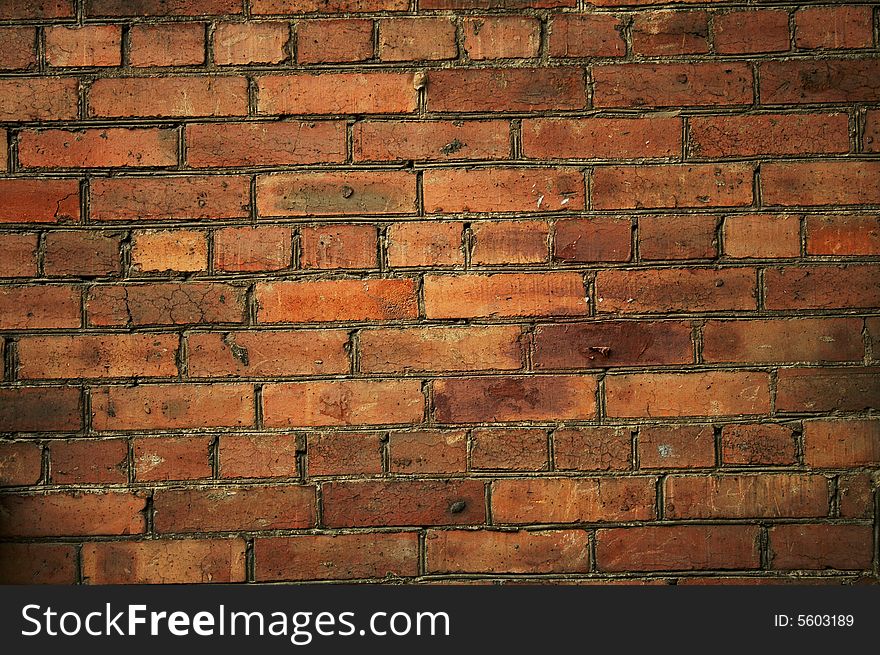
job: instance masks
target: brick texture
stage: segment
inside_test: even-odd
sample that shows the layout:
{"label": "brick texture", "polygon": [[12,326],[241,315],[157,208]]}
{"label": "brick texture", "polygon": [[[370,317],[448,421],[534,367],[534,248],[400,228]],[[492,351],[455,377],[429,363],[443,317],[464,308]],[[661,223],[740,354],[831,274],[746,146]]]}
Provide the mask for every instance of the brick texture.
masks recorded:
{"label": "brick texture", "polygon": [[643,584],[879,582],[877,488],[880,476],[880,67],[876,1],[601,0],[0,0],[0,583],[97,584],[336,582]]}

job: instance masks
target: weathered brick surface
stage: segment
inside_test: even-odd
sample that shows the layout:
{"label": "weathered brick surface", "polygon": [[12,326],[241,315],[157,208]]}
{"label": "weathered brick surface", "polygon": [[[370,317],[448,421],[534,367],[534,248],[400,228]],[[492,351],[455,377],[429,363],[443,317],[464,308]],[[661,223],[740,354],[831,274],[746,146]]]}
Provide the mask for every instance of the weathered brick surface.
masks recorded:
{"label": "weathered brick surface", "polygon": [[0,0],[0,582],[70,584],[332,582],[644,584],[877,583],[877,492],[880,481],[880,87],[876,1],[584,0]]}

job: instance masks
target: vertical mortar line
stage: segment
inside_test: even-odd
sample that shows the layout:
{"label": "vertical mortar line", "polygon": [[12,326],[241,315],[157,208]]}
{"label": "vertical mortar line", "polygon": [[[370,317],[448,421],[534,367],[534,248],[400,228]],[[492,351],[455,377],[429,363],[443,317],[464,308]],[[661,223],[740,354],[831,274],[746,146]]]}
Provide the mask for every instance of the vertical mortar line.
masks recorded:
{"label": "vertical mortar line", "polygon": [[78,116],[79,120],[88,120],[88,99],[90,87],[93,81],[91,78],[79,78],[77,88]]}
{"label": "vertical mortar line", "polygon": [[258,322],[258,303],[256,295],[256,288],[257,282],[251,282],[248,286],[245,293],[246,309],[247,316],[246,324],[249,326],[255,326]]}
{"label": "vertical mortar line", "polygon": [[127,450],[126,456],[127,472],[127,484],[132,486],[136,481],[136,461],[134,441],[134,437],[130,436],[125,439]]}
{"label": "vertical mortar line", "polygon": [[729,216],[723,214],[720,218],[716,216],[715,234],[716,260],[723,258],[725,254],[725,244],[724,233],[726,221],[728,220]]}
{"label": "vertical mortar line", "polygon": [[555,459],[555,436],[558,426],[556,426],[547,430],[547,464],[546,471],[552,472],[556,470]]}
{"label": "vertical mortar line", "polygon": [[221,478],[220,469],[220,435],[215,435],[212,439],[209,446],[209,463],[211,470],[211,478],[217,480]]}
{"label": "vertical mortar line", "polygon": [[767,523],[761,523],[759,526],[759,547],[760,561],[759,568],[762,570],[769,570],[771,566],[771,562],[772,558],[770,553],[769,542],[769,533]]}
{"label": "vertical mortar line", "polygon": [[723,451],[723,442],[722,438],[723,434],[723,430],[722,425],[712,425],[714,442],[715,460],[715,467],[720,468],[723,464],[722,449]]}
{"label": "vertical mortar line", "polygon": [[630,463],[633,471],[638,471],[640,466],[639,455],[639,443],[640,429],[638,425],[631,429],[630,435],[631,437],[631,444]]}
{"label": "vertical mortar line", "polygon": [[83,179],[79,181],[80,201],[80,221],[83,226],[87,225],[91,223],[90,218],[90,176],[86,175]]}
{"label": "vertical mortar line", "polygon": [[792,437],[794,441],[795,453],[795,460],[798,466],[802,467],[806,467],[805,458],[805,453],[804,434],[803,423],[801,423],[793,430]]}
{"label": "vertical mortar line", "polygon": [[247,537],[245,542],[246,548],[245,546],[246,583],[255,583],[255,564],[254,549],[255,541],[254,537]]}
{"label": "vertical mortar line", "polygon": [[380,24],[382,19],[381,18],[372,22],[372,42],[373,50],[371,59],[378,62],[380,59]]}
{"label": "vertical mortar line", "polygon": [[38,232],[36,256],[37,262],[37,277],[45,277],[45,266],[46,244],[46,236],[47,232],[43,230]]}
{"label": "vertical mortar line", "polygon": [[47,68],[45,40],[46,38],[44,26],[38,26],[36,36],[36,47],[37,67],[37,71],[41,73],[46,73]]}
{"label": "vertical mortar line", "polygon": [[850,144],[850,151],[853,153],[859,153],[863,152],[864,135],[864,130],[866,118],[866,110],[864,106],[857,104],[852,107],[852,111],[848,112]]}
{"label": "vertical mortar line", "polygon": [[597,380],[596,401],[596,419],[599,424],[605,423],[606,417],[605,397],[606,391],[605,379],[608,371],[607,369],[602,369],[599,373]]}
{"label": "vertical mortar line", "polygon": [[799,256],[803,258],[807,257],[807,217],[803,214],[799,216]]}
{"label": "vertical mortar line", "polygon": [[257,224],[258,220],[257,193],[257,174],[250,175],[249,184],[249,217],[252,224]]}
{"label": "vertical mortar line", "polygon": [[694,363],[698,365],[704,363],[703,356],[703,331],[705,324],[705,320],[695,320],[692,324],[692,337],[693,347]]}
{"label": "vertical mortar line", "polygon": [[594,91],[592,69],[590,65],[586,65],[584,69],[585,97],[585,102],[584,109],[592,109],[594,101]]}
{"label": "vertical mortar line", "polygon": [[206,265],[206,270],[209,276],[213,276],[215,272],[215,238],[216,230],[210,229],[204,232],[206,240],[206,256],[207,260]]}
{"label": "vertical mortar line", "polygon": [[388,224],[382,224],[377,227],[377,240],[376,244],[377,250],[377,257],[378,267],[381,274],[385,274],[388,270]]}
{"label": "vertical mortar line", "polygon": [[315,508],[316,510],[316,523],[315,527],[320,529],[324,527],[323,518],[323,493],[322,482],[318,481],[315,486],[315,490],[316,494],[315,498],[316,504]]}
{"label": "vertical mortar line", "polygon": [[762,163],[758,162],[754,169],[753,178],[753,200],[752,207],[757,209],[763,207],[763,201],[761,183],[761,169]]}
{"label": "vertical mortar line", "polygon": [[177,351],[175,357],[176,363],[178,370],[178,379],[182,381],[188,376],[188,340],[185,332],[181,332],[179,335],[179,342]]}
{"label": "vertical mortar line", "polygon": [[121,67],[124,69],[130,68],[131,64],[130,61],[131,39],[131,24],[126,23],[121,26]]}
{"label": "vertical mortar line", "polygon": [[461,248],[463,256],[465,270],[469,270],[471,268],[474,248],[476,244],[476,237],[473,231],[471,221],[467,221],[462,223],[462,237]]}
{"label": "vertical mortar line", "polygon": [[596,288],[596,272],[587,271],[583,275],[584,288],[588,311],[587,315],[590,316],[595,317],[597,313],[597,309],[598,296]]}
{"label": "vertical mortar line", "polygon": [[590,166],[583,169],[584,183],[584,204],[585,210],[590,211],[593,209],[593,200],[591,196],[591,180],[594,167]]}
{"label": "vertical mortar line", "polygon": [[41,468],[40,479],[37,483],[41,486],[48,486],[51,482],[51,459],[50,455],[49,442],[43,442],[40,444],[41,448]]}
{"label": "vertical mortar line", "polygon": [[756,270],[756,307],[758,311],[766,311],[765,271],[765,267],[758,267]]}
{"label": "vertical mortar line", "polygon": [[247,20],[251,19],[252,11],[251,4],[251,0],[243,0],[243,17]]}
{"label": "vertical mortar line", "polygon": [[93,430],[92,427],[91,394],[91,387],[85,386],[80,389],[81,394],[83,413],[83,434],[87,436],[92,434]]}
{"label": "vertical mortar line", "polygon": [[868,319],[864,318],[861,333],[863,343],[864,353],[863,361],[867,366],[874,360],[875,354],[873,351],[873,345],[870,333],[868,327]]}
{"label": "vertical mortar line", "polygon": [[589,568],[589,573],[596,573],[597,571],[596,545],[597,529],[587,530],[588,541],[587,548],[588,548]]}
{"label": "vertical mortar line", "polygon": [[74,547],[75,560],[74,564],[75,570],[75,578],[74,585],[81,585],[85,584],[83,572],[83,557],[82,553],[83,547],[83,543],[76,543]]}
{"label": "vertical mortar line", "polygon": [[424,172],[421,170],[417,170],[415,174],[416,176],[416,215],[420,217],[426,216],[424,198]]}
{"label": "vertical mortar line", "polygon": [[521,370],[528,371],[534,371],[534,360],[536,323],[532,322],[521,327],[520,346],[521,344]]}
{"label": "vertical mortar line", "polygon": [[484,486],[485,518],[486,516],[485,525],[490,526],[494,524],[492,513],[492,489],[493,481],[489,479]]}
{"label": "vertical mortar line", "polygon": [[840,518],[840,476],[836,474],[827,477],[829,492],[829,510],[828,514],[830,518]]}
{"label": "vertical mortar line", "polygon": [[640,217],[634,216],[631,219],[631,241],[630,245],[631,249],[631,262],[639,262],[641,259],[639,243]]}
{"label": "vertical mortar line", "polygon": [[293,230],[292,239],[292,266],[293,270],[300,270],[302,267],[302,234],[300,226],[295,226]]}
{"label": "vertical mortar line", "polygon": [[[216,25],[212,20],[206,24],[205,33],[204,53],[205,55],[205,65],[207,69],[212,69],[216,67],[215,63],[214,40],[214,34],[216,29]],[[250,78],[248,78],[248,97],[250,102]]]}
{"label": "vertical mortar line", "polygon": [[769,374],[770,400],[770,416],[775,416],[777,413],[776,406],[777,396],[778,368],[771,368]]}
{"label": "vertical mortar line", "polygon": [[121,264],[121,271],[123,279],[131,276],[132,258],[132,248],[133,230],[127,230],[120,242],[119,253]]}
{"label": "vertical mortar line", "polygon": [[390,459],[391,461],[390,432],[385,432],[380,439],[380,447],[381,469],[383,476],[389,476],[391,472]]}
{"label": "vertical mortar line", "polygon": [[667,475],[664,473],[660,473],[657,478],[655,487],[656,495],[656,517],[658,521],[662,521],[666,519],[665,514],[665,483]]}
{"label": "vertical mortar line", "polygon": [[417,294],[418,316],[420,321],[426,319],[425,293],[424,289],[425,277],[424,273],[419,273],[417,279]]}
{"label": "vertical mortar line", "polygon": [[522,119],[512,119],[510,122],[510,134],[511,158],[514,160],[520,160],[524,159],[522,141]]}
{"label": "vertical mortar line", "polygon": [[760,98],[760,69],[757,62],[751,62],[750,66],[752,70],[752,77],[753,99],[752,108],[756,109],[760,108],[761,103]]}
{"label": "vertical mortar line", "polygon": [[539,27],[538,58],[541,65],[546,66],[549,62],[549,45],[550,23],[550,11],[540,12],[538,17],[539,23]]}
{"label": "vertical mortar line", "polygon": [[434,398],[433,381],[429,379],[421,381],[421,388],[425,401],[425,410],[423,416],[423,423],[430,426],[434,424]]}
{"label": "vertical mortar line", "polygon": [[418,555],[417,576],[423,576],[427,574],[427,560],[426,545],[427,529],[419,529],[418,533]]}
{"label": "vertical mortar line", "polygon": [[688,161],[690,153],[689,142],[690,125],[689,116],[686,115],[682,117],[681,140],[682,140],[680,153],[682,162]]}
{"label": "vertical mortar line", "polygon": [[880,485],[874,491],[873,513],[874,519],[873,525],[874,541],[874,561],[873,572],[875,577],[880,576]]}
{"label": "vertical mortar line", "polygon": [[178,145],[177,154],[178,159],[177,166],[179,169],[183,169],[187,168],[187,149],[186,126],[183,122],[177,126],[177,134],[178,138],[177,145]]}
{"label": "vertical mortar line", "polygon": [[4,362],[4,381],[8,382],[12,382],[16,381],[17,375],[17,355],[18,339],[14,337],[5,339]]}
{"label": "vertical mortar line", "polygon": [[556,263],[556,251],[557,229],[558,218],[550,218],[548,224],[548,245],[549,259],[548,261],[551,268],[555,267]]}
{"label": "vertical mortar line", "polygon": [[360,372],[360,356],[359,337],[360,329],[355,329],[350,331],[348,341],[345,345],[347,351],[348,351],[350,367],[350,375],[357,376]]}
{"label": "vertical mortar line", "polygon": [[345,124],[346,132],[345,136],[346,144],[345,163],[352,164],[354,160],[354,137],[355,119],[348,119]]}
{"label": "vertical mortar line", "polygon": [[13,129],[9,129],[6,134],[7,144],[7,161],[5,162],[7,169],[10,173],[18,171],[18,158],[17,154],[18,146],[18,132]]}
{"label": "vertical mortar line", "polygon": [[308,477],[308,469],[307,465],[308,449],[308,433],[296,433],[295,438],[295,464],[298,481],[302,484],[306,484]]}
{"label": "vertical mortar line", "polygon": [[83,25],[85,18],[85,0],[75,0],[74,6],[75,14],[76,24],[80,26]]}
{"label": "vertical mortar line", "polygon": [[257,116],[258,112],[258,88],[256,80],[252,75],[247,76],[248,89],[248,116],[249,118]]}
{"label": "vertical mortar line", "polygon": [[291,21],[288,25],[288,39],[284,49],[288,57],[287,62],[290,64],[296,64],[298,59],[298,35],[297,33],[298,21]]}
{"label": "vertical mortar line", "polygon": [[149,489],[143,512],[145,517],[145,534],[155,536],[154,525],[155,510],[154,505],[154,499],[155,489]]}
{"label": "vertical mortar line", "polygon": [[254,387],[254,398],[255,420],[254,425],[256,430],[262,430],[264,427],[263,404],[263,390],[264,386],[263,383],[257,383]]}

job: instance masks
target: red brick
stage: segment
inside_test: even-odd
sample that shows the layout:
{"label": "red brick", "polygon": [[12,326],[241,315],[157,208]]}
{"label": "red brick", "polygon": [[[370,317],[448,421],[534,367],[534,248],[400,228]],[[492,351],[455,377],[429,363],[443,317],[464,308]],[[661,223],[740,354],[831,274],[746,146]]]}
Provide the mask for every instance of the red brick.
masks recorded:
{"label": "red brick", "polygon": [[299,22],[296,29],[297,59],[299,63],[356,62],[372,59],[374,53],[373,36],[373,21],[366,19],[344,19],[312,20]]}
{"label": "red brick", "polygon": [[692,526],[655,526],[603,529],[596,531],[596,552],[597,566],[600,571],[714,570],[721,569],[757,569],[761,566],[758,544],[759,531],[757,526],[735,525],[716,525],[710,526],[696,525]]}
{"label": "red brick", "polygon": [[241,539],[189,539],[185,540],[154,540],[131,542],[105,542],[84,544],[82,554],[83,578],[90,584],[141,584],[228,583],[245,581],[245,541]]}
{"label": "red brick", "polygon": [[435,419],[441,423],[469,423],[537,421],[584,420],[594,418],[596,413],[595,392],[597,381],[593,376],[541,376],[537,377],[508,377],[442,378],[434,381],[434,393]]}
{"label": "red brick", "polygon": [[709,52],[709,35],[708,14],[704,11],[682,11],[652,11],[635,14],[632,26],[632,48],[634,53],[640,55],[658,56],[688,54],[704,54]]}
{"label": "red brick", "polygon": [[95,221],[166,220],[242,218],[249,217],[249,180],[243,176],[188,176],[165,178],[98,178],[90,181],[91,199],[90,217]]}
{"label": "red brick", "polygon": [[22,167],[60,168],[89,168],[175,166],[177,162],[177,136],[175,130],[150,128],[139,129],[119,128],[71,130],[29,130],[20,132],[18,158]]}
{"label": "red brick", "polygon": [[795,439],[790,426],[766,423],[764,424],[735,424],[724,426],[721,433],[721,460],[724,465],[792,465],[796,463]]}
{"label": "red brick", "polygon": [[819,309],[842,308],[874,308],[880,305],[880,267],[873,265],[823,265],[804,267],[780,267],[768,268],[765,273],[766,297],[765,304],[768,309],[795,309],[814,308]]}
{"label": "red brick", "polygon": [[876,360],[880,359],[880,317],[872,317],[870,318],[866,318],[865,325],[866,323],[867,342],[872,350],[873,355],[871,359],[876,361]]}
{"label": "red brick", "polygon": [[463,222],[414,221],[415,222],[395,223],[388,228],[386,235],[388,265],[392,267],[464,265],[463,240]]}
{"label": "red brick", "polygon": [[62,232],[49,232],[45,238],[45,260],[44,267],[46,276],[75,276],[86,277],[119,275],[122,266],[120,253],[122,238],[120,233],[95,232],[91,231],[64,231]]}
{"label": "red brick", "polygon": [[670,476],[666,478],[665,491],[665,516],[670,519],[693,518],[754,518],[817,517],[826,516],[829,511],[828,480],[823,475],[773,473],[714,476]]}
{"label": "red brick", "polygon": [[521,329],[517,326],[480,326],[476,327],[457,327],[397,328],[366,330],[359,332],[359,359],[361,372],[392,372],[441,371],[517,370],[523,367],[523,353],[520,341]]}
{"label": "red brick", "polygon": [[789,51],[790,46],[789,15],[786,10],[742,10],[713,14],[713,27],[715,50],[721,54],[741,54]]}
{"label": "red brick", "polygon": [[844,113],[828,114],[764,114],[744,116],[694,116],[689,119],[688,148],[692,156],[712,158],[765,155],[835,154],[850,152],[849,133],[849,117]]}
{"label": "red brick", "polygon": [[360,121],[355,123],[353,131],[353,156],[356,161],[397,161],[402,160],[439,161],[465,159],[504,159],[510,154],[509,122],[502,120],[454,121],[430,120],[426,121]]}
{"label": "red brick", "polygon": [[18,77],[0,80],[0,121],[16,121],[35,120],[40,121],[63,120],[71,120],[78,117],[78,83],[77,79],[55,77],[49,78],[30,78]]}
{"label": "red brick", "polygon": [[871,518],[874,514],[874,490],[880,481],[880,476],[867,472],[838,476],[838,491],[840,516],[846,518]]}
{"label": "red brick", "polygon": [[157,437],[136,439],[134,449],[135,463],[138,481],[194,480],[212,477],[211,439],[207,437],[192,437]]}
{"label": "red brick", "polygon": [[237,14],[242,14],[242,0],[138,0],[135,5],[129,0],[87,0],[86,9],[86,15],[90,17],[97,16],[117,17],[132,16],[136,17],[151,16],[191,16]]}
{"label": "red brick", "polygon": [[93,81],[88,93],[88,117],[185,117],[208,116],[245,116],[248,112],[247,80],[243,77],[213,75],[204,77],[186,76],[160,78],[155,77],[104,78]]}
{"label": "red brick", "polygon": [[873,536],[871,527],[863,525],[804,525],[780,525],[771,527],[768,532],[769,536],[770,564],[773,569],[871,569],[873,557]]}
{"label": "red brick", "polygon": [[711,215],[645,215],[638,218],[639,255],[642,260],[683,260],[716,258],[718,247],[716,233],[718,225],[718,217]]}
{"label": "red brick", "polygon": [[696,371],[687,373],[637,373],[621,375],[609,375],[606,379],[606,399],[608,415],[614,417],[651,417],[749,415],[769,413],[770,407],[769,379],[766,373],[752,372]]}
{"label": "red brick", "polygon": [[78,222],[80,218],[79,185],[78,180],[32,179],[0,179],[0,223],[22,223],[26,222],[45,223],[59,223]]}
{"label": "red brick", "polygon": [[345,124],[339,121],[278,121],[269,123],[217,123],[195,124],[186,126],[187,161],[190,166],[197,168],[211,168],[231,166],[253,166],[342,162],[345,158]]}
{"label": "red brick", "polygon": [[36,2],[32,0],[6,0],[0,7],[0,19],[36,19],[59,18],[73,18],[75,11],[73,0],[40,0]]}
{"label": "red brick", "polygon": [[96,326],[108,326],[175,325],[213,323],[243,323],[245,313],[245,288],[221,283],[206,282],[202,283],[155,282],[151,284],[116,286],[95,286],[90,289],[86,302],[90,325]]}
{"label": "red brick", "polygon": [[298,375],[316,375],[349,373],[350,365],[347,351],[348,333],[342,330],[265,331],[261,330],[218,333],[191,333],[187,338],[188,375],[192,377],[280,377]]}
{"label": "red brick", "polygon": [[456,29],[454,21],[446,17],[432,17],[396,18],[383,19],[379,21],[379,34],[378,51],[380,60],[385,61],[441,60],[457,58],[458,52],[456,41]]}
{"label": "red brick", "polygon": [[471,262],[476,265],[490,265],[544,263],[548,261],[549,255],[550,228],[547,221],[480,221],[472,224],[472,232],[471,247],[472,251]]}
{"label": "red brick", "polygon": [[820,420],[804,421],[804,454],[806,464],[811,467],[822,468],[848,468],[877,466],[880,462],[880,420]]}
{"label": "red brick", "polygon": [[541,38],[541,23],[537,18],[525,16],[481,16],[464,18],[462,24],[464,39],[463,45],[465,52],[470,60],[479,60],[509,58],[529,58],[538,57]]}
{"label": "red brick", "polygon": [[830,215],[828,216],[807,216],[805,225],[806,241],[806,251],[808,255],[836,255],[851,256],[880,254],[880,217],[853,215]]}
{"label": "red brick", "polygon": [[70,286],[6,286],[0,287],[0,329],[26,329],[77,328],[81,327],[80,302],[81,294],[79,288]]}
{"label": "red brick", "polygon": [[300,229],[300,264],[303,269],[377,268],[377,245],[378,235],[376,227],[372,225],[325,225],[313,227],[304,227]]}
{"label": "red brick", "polygon": [[54,67],[86,67],[119,66],[121,62],[122,31],[120,25],[87,25],[80,27],[52,26],[45,28],[45,55],[47,63]]}
{"label": "red brick", "polygon": [[723,238],[725,255],[735,258],[780,258],[797,257],[800,253],[800,217],[795,215],[775,214],[738,214],[725,217],[723,228]]}
{"label": "red brick", "polygon": [[201,23],[172,23],[168,24],[145,25],[135,24],[130,27],[129,61],[134,67],[201,65],[205,63],[205,25]]}
{"label": "red brick", "polygon": [[136,273],[170,272],[195,272],[206,271],[208,266],[207,236],[205,232],[185,229],[156,231],[132,231],[130,256],[132,271]]}
{"label": "red brick", "polygon": [[18,70],[36,67],[37,62],[36,51],[36,27],[1,27],[0,32],[0,40],[4,45],[4,50],[0,55],[0,70]]}
{"label": "red brick", "polygon": [[123,535],[144,533],[146,528],[144,512],[146,505],[146,498],[139,493],[106,491],[94,492],[71,491],[65,492],[44,493],[35,495],[0,495],[0,514],[3,518],[3,538],[25,537]]}
{"label": "red brick", "polygon": [[622,108],[650,106],[660,107],[749,105],[753,100],[751,67],[744,62],[698,63],[645,64],[641,63],[595,66],[592,70],[594,87],[593,102],[596,107],[617,107]]}
{"label": "red brick", "polygon": [[527,119],[522,122],[522,147],[526,158],[543,159],[624,159],[678,156],[681,151],[682,135],[682,122],[680,118],[615,118],[589,117],[591,118],[561,119],[547,118]]}
{"label": "red brick", "polygon": [[471,452],[471,462],[474,469],[514,471],[529,471],[548,470],[548,435],[546,430],[538,429],[478,429],[473,432]]}
{"label": "red brick", "polygon": [[145,385],[133,387],[99,387],[91,390],[93,428],[97,430],[140,430],[251,426],[254,421],[253,387],[246,385],[216,384],[177,384]]}
{"label": "red brick", "polygon": [[603,166],[593,168],[591,186],[592,205],[594,209],[617,209],[702,207],[731,207],[752,205],[753,167],[749,164],[727,164]]}
{"label": "red brick", "polygon": [[21,441],[12,442],[0,441],[0,487],[38,484],[42,476],[42,448],[38,443]]}
{"label": "red brick", "polygon": [[485,521],[485,497],[484,482],[477,480],[448,480],[397,480],[346,482],[330,482],[323,485],[324,524],[333,527],[386,526],[415,526],[481,524]]}
{"label": "red brick", "polygon": [[553,435],[555,470],[598,471],[618,471],[629,470],[632,465],[632,430],[628,428],[606,427],[582,427],[556,430]]}
{"label": "red brick", "polygon": [[645,426],[640,429],[638,437],[638,454],[639,467],[643,469],[665,469],[711,467],[715,466],[715,450],[714,431],[712,425],[680,425],[678,426]]}
{"label": "red brick", "polygon": [[350,432],[329,432],[308,434],[307,454],[308,464],[307,470],[309,477],[331,475],[361,475],[382,473],[383,446],[381,435],[374,433]]}
{"label": "red brick", "polygon": [[853,60],[849,59],[823,60],[809,58],[784,61],[767,61],[759,64],[760,97],[763,104],[875,102],[880,98],[880,88],[872,82],[880,73],[880,61],[873,59]]}
{"label": "red brick", "polygon": [[778,411],[857,411],[880,408],[880,369],[872,368],[826,368],[824,369],[780,369],[778,375],[776,407]]}
{"label": "red brick", "polygon": [[624,313],[643,312],[693,312],[756,309],[756,282],[754,270],[742,268],[712,269],[689,269],[659,268],[638,270],[604,270],[599,272],[596,278],[597,311],[601,313],[616,312]]}
{"label": "red brick", "polygon": [[577,273],[556,272],[529,274],[507,274],[455,276],[426,275],[424,281],[425,312],[428,318],[457,318],[525,316],[588,315],[587,301],[582,276]]}
{"label": "red brick", "polygon": [[165,489],[156,491],[154,497],[154,520],[155,530],[160,533],[181,532],[201,532],[248,531],[307,528],[314,527],[316,521],[315,488],[311,486],[287,485],[281,486],[225,487],[214,486],[201,488]]}
{"label": "red brick", "polygon": [[551,17],[548,52],[551,57],[623,57],[626,53],[626,45],[623,38],[623,23],[619,17],[602,14],[579,15],[575,14],[558,14]]}
{"label": "red brick", "polygon": [[38,235],[31,234],[0,233],[0,277],[37,277],[37,257]]}
{"label": "red brick", "polygon": [[432,573],[539,573],[576,573],[588,571],[589,566],[589,550],[587,533],[581,530],[509,531],[479,531],[429,530],[426,540],[428,571]]}
{"label": "red brick", "polygon": [[454,69],[430,71],[428,75],[428,110],[443,112],[480,112],[566,110],[578,110],[586,107],[586,89],[583,70],[575,68],[509,68],[505,69]]}
{"label": "red brick", "polygon": [[417,95],[411,73],[385,72],[360,72],[356,73],[329,73],[319,74],[300,73],[281,76],[262,76],[257,79],[258,114],[374,114],[413,113],[417,107]]}
{"label": "red brick", "polygon": [[652,477],[633,477],[607,478],[548,478],[495,480],[492,489],[492,521],[500,524],[569,523],[647,520],[655,518],[656,479]]}
{"label": "red brick", "polygon": [[53,484],[110,483],[126,483],[128,479],[128,445],[124,439],[111,439],[107,440],[68,440],[51,443],[49,447],[51,463],[51,480]]}
{"label": "red brick", "polygon": [[335,380],[304,383],[282,383],[266,385],[263,390],[264,423],[269,427],[292,427],[403,424],[421,422],[424,410],[424,398],[419,380]]}
{"label": "red brick", "polygon": [[376,171],[323,172],[310,172],[262,175],[257,177],[257,206],[259,214],[264,217],[283,216],[398,214],[413,213],[416,209],[416,176],[408,171]]}
{"label": "red brick", "polygon": [[864,150],[867,152],[876,152],[880,151],[880,111],[876,110],[868,110],[865,114],[864,135],[863,133],[864,143]]}
{"label": "red brick", "polygon": [[536,327],[533,360],[535,369],[565,369],[676,364],[690,364],[693,360],[693,349],[690,324],[682,322],[658,322],[654,323],[627,321],[574,324],[542,325]]}
{"label": "red brick", "polygon": [[275,64],[285,61],[288,57],[286,49],[290,34],[290,25],[283,22],[252,22],[248,23],[218,23],[215,29],[213,40],[215,63],[221,65],[250,64]]}
{"label": "red brick", "polygon": [[179,437],[136,437],[133,441],[133,463],[135,471],[135,477],[138,482],[206,479],[212,477],[211,454],[210,455],[212,436],[203,437],[190,435]]}
{"label": "red brick", "polygon": [[461,9],[507,9],[573,7],[576,6],[576,0],[420,0],[420,8],[428,10]]}
{"label": "red brick", "polygon": [[589,219],[566,219],[556,222],[554,232],[554,260],[566,262],[607,262],[630,261],[632,249],[632,224],[631,219],[608,217]]}
{"label": "red brick", "polygon": [[53,431],[78,431],[82,426],[82,412],[81,389],[74,387],[15,387],[0,389],[0,424],[5,432]]}
{"label": "red brick", "polygon": [[260,581],[292,580],[342,580],[407,576],[418,575],[418,535],[414,532],[395,533],[301,535],[290,537],[256,539],[254,547],[255,569],[255,579]]}
{"label": "red brick", "polygon": [[4,172],[8,170],[9,165],[8,158],[9,160],[8,141],[8,135],[6,130],[0,129],[0,172]]}
{"label": "red brick", "polygon": [[287,478],[297,476],[297,456],[298,448],[296,435],[223,435],[219,442],[219,472],[221,478],[263,478],[282,477]]}
{"label": "red brick", "polygon": [[219,271],[246,272],[273,271],[290,268],[292,261],[292,230],[288,227],[230,227],[217,230],[214,234],[214,268]]}
{"label": "red brick", "polygon": [[789,206],[804,205],[839,205],[880,203],[880,191],[875,183],[880,175],[880,161],[838,161],[782,163],[770,163],[762,165],[760,178],[764,204]]}
{"label": "red brick", "polygon": [[805,318],[801,319],[776,319],[745,321],[708,321],[703,330],[703,359],[708,362],[746,362],[750,363],[779,362],[806,362],[861,361],[864,355],[861,319],[831,318]]}
{"label": "red brick", "polygon": [[395,432],[390,435],[389,444],[389,472],[399,474],[447,474],[464,473],[467,468],[467,440],[465,431],[420,430],[415,432]]}
{"label": "red brick", "polygon": [[821,7],[799,8],[795,14],[795,45],[802,49],[845,49],[870,48],[873,43],[873,25],[872,6],[840,6],[838,7]]}
{"label": "red brick", "polygon": [[425,171],[423,180],[425,210],[429,213],[486,212],[528,212],[580,210],[585,208],[583,174],[577,169],[485,168],[468,170],[444,169],[430,169]]}
{"label": "red brick", "polygon": [[4,543],[0,545],[0,583],[5,584],[27,585],[40,584],[73,585],[76,581],[76,557],[75,546],[71,544],[44,544],[30,543],[26,544]]}
{"label": "red brick", "polygon": [[255,286],[258,306],[258,319],[260,323],[354,321],[377,320],[384,321],[416,318],[418,314],[415,281],[408,278],[395,279],[355,280],[286,281],[259,283]]}
{"label": "red brick", "polygon": [[148,334],[81,335],[67,335],[36,337],[24,337],[18,341],[19,378],[24,379],[69,379],[92,378],[165,377],[177,376],[178,371],[175,359],[179,340],[177,335],[152,333]]}

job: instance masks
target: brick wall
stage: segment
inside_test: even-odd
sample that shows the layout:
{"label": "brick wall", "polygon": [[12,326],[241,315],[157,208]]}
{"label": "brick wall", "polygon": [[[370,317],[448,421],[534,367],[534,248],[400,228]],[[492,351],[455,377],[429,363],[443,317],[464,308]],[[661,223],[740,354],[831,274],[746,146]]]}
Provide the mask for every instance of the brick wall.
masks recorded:
{"label": "brick wall", "polygon": [[312,580],[495,580],[698,582],[878,580],[877,472],[880,465],[880,74],[877,4],[860,2],[591,0],[0,0],[0,341],[4,354],[0,401],[0,577],[5,582],[99,583]]}

